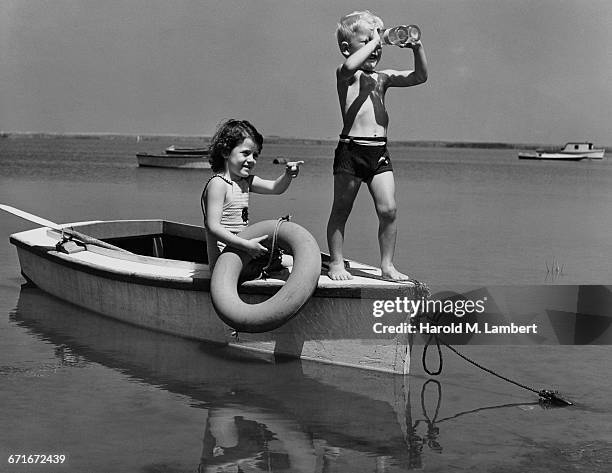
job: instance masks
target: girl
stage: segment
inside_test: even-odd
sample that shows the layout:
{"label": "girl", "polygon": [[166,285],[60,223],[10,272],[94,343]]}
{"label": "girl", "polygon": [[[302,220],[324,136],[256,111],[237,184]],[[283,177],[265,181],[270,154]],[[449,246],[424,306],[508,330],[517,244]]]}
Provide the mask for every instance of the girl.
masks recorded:
{"label": "girl", "polygon": [[269,251],[259,243],[266,239],[267,235],[248,240],[240,238],[237,234],[248,226],[248,204],[250,191],[262,194],[281,194],[289,187],[291,180],[298,175],[300,166],[304,161],[288,162],[284,173],[275,180],[266,180],[255,176],[252,172],[263,145],[263,137],[252,124],[245,120],[230,119],[220,125],[212,139],[209,149],[211,167],[214,174],[207,182],[202,193],[201,202],[204,217],[209,265],[212,270],[221,251],[228,245],[246,252],[254,259],[264,255]]}

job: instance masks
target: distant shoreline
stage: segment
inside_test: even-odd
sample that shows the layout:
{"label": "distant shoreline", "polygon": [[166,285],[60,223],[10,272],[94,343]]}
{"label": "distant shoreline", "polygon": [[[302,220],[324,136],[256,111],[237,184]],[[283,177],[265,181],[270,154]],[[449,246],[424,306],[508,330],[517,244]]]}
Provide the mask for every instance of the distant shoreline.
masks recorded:
{"label": "distant shoreline", "polygon": [[[208,141],[211,137],[191,135],[133,134],[101,133],[60,133],[38,132],[0,132],[0,139],[23,138],[55,139],[64,138],[106,140],[119,140],[147,142],[162,141],[171,141],[177,143],[199,141]],[[408,140],[393,140],[391,145],[396,145],[412,147],[457,148],[504,149],[528,149],[558,147],[564,144],[528,143],[482,142],[462,141]],[[265,142],[271,144],[333,145],[336,143],[336,139],[326,139],[283,137],[271,135],[265,137]],[[608,151],[612,150],[611,146],[602,146]]]}

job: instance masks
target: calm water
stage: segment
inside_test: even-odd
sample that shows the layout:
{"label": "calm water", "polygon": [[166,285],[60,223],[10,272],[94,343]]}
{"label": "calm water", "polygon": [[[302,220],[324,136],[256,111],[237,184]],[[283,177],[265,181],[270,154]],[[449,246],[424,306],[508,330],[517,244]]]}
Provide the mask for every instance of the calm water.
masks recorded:
{"label": "calm water", "polygon": [[[292,363],[273,365],[264,360],[248,362],[226,351],[138,329],[90,314],[31,288],[22,288],[18,262],[7,235],[34,226],[11,215],[0,214],[0,401],[0,471],[148,472],[241,471],[308,472],[463,471],[608,471],[612,460],[611,346],[486,347],[479,360],[528,385],[558,389],[578,405],[564,409],[542,409],[533,394],[497,380],[445,351],[443,374],[431,382],[419,372],[405,379]],[[396,261],[399,267],[438,290],[499,285],[610,285],[612,242],[612,166],[609,162],[545,163],[518,161],[515,151],[392,147],[400,215]],[[137,151],[158,152],[178,140],[146,139],[6,138],[0,140],[0,201],[59,223],[94,219],[157,218],[200,224],[199,193],[209,171],[138,169],[133,155]],[[325,249],[325,227],[332,195],[331,145],[271,145],[266,145],[257,170],[263,177],[274,177],[282,171],[270,161],[277,156],[306,160],[302,173],[284,196],[253,196],[253,221],[290,213],[296,221],[309,229]],[[347,230],[346,255],[377,264],[376,219],[367,190],[361,191]],[[9,465],[9,454],[66,454],[64,465]],[[545,270],[555,262],[564,269],[553,277]],[[415,364],[419,364],[421,346],[415,348]],[[179,143],[197,146],[197,141]]]}

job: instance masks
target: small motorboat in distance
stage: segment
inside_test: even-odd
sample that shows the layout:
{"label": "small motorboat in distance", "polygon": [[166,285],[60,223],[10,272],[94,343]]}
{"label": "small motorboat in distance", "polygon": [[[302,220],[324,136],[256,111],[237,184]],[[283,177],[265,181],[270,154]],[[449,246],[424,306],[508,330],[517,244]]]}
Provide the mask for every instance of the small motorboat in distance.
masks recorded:
{"label": "small motorboat in distance", "polygon": [[587,142],[567,142],[563,148],[557,149],[538,149],[534,151],[521,151],[518,155],[518,159],[541,160],[572,161],[578,161],[586,159],[593,160],[600,160],[604,158],[605,148],[594,148],[593,143]]}
{"label": "small motorboat in distance", "polygon": [[168,168],[191,169],[210,169],[208,158],[209,153],[207,148],[178,147],[173,144],[165,149],[165,154],[153,154],[144,152],[140,152],[136,154],[138,165],[142,167],[159,167]]}
{"label": "small motorboat in distance", "polygon": [[208,148],[187,148],[179,147],[172,145],[165,149],[166,154],[175,155],[197,155],[202,156],[208,154]]}
{"label": "small motorboat in distance", "polygon": [[138,166],[142,167],[159,167],[168,168],[191,169],[210,169],[210,165],[207,155],[187,154],[160,154],[138,153],[136,154]]}

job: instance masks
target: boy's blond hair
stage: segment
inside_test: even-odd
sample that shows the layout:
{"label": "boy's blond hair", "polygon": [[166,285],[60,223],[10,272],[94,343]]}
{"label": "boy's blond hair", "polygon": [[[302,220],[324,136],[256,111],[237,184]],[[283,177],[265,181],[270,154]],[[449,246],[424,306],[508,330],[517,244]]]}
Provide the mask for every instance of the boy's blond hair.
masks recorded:
{"label": "boy's blond hair", "polygon": [[342,17],[337,25],[336,35],[339,47],[344,41],[349,42],[361,26],[362,27],[367,26],[366,27],[382,29],[384,25],[382,20],[368,10],[361,11],[355,11]]}

